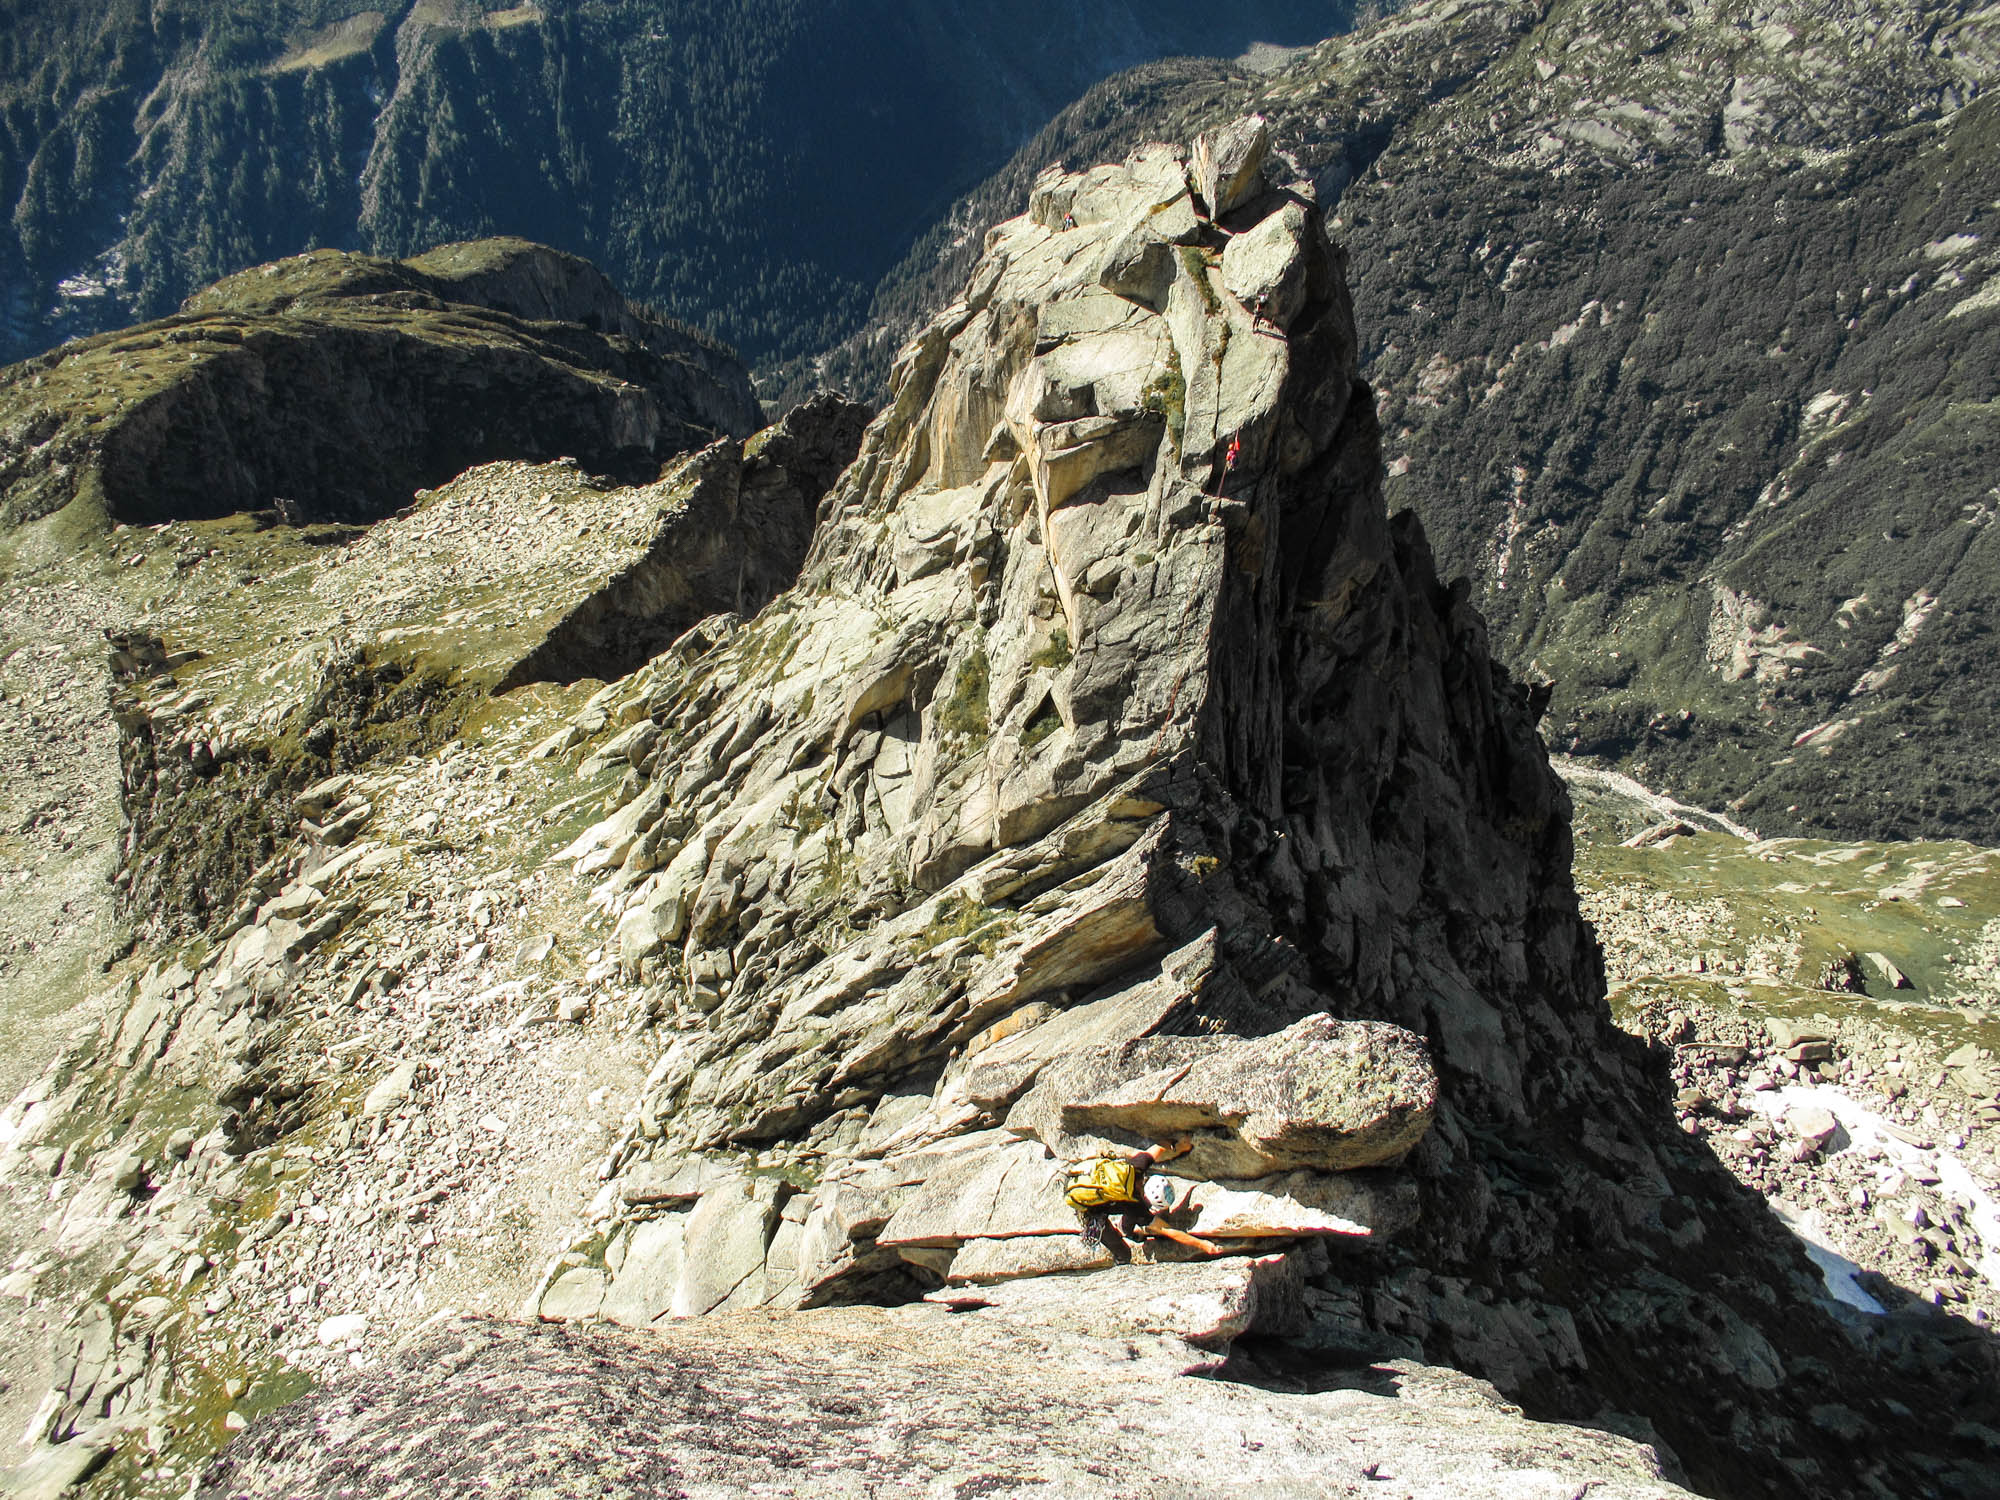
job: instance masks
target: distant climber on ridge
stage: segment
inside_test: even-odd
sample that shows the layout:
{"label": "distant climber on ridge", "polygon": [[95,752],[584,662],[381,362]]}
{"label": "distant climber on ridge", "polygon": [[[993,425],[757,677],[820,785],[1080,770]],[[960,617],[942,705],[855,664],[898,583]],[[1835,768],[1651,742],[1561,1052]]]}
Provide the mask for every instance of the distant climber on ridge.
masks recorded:
{"label": "distant climber on ridge", "polygon": [[1156,1165],[1191,1152],[1193,1140],[1186,1136],[1127,1157],[1103,1156],[1075,1164],[1070,1170],[1065,1200],[1083,1220],[1079,1232],[1086,1243],[1101,1244],[1121,1263],[1130,1260],[1129,1241],[1149,1237],[1163,1238],[1211,1256],[1224,1254],[1223,1247],[1170,1226],[1167,1216],[1174,1211],[1172,1188],[1149,1175]]}

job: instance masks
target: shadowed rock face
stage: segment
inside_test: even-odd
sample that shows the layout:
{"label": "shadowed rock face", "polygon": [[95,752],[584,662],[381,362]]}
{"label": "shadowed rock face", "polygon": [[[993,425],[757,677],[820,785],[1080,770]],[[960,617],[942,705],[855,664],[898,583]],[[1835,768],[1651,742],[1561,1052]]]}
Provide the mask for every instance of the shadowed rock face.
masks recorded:
{"label": "shadowed rock face", "polygon": [[[799,406],[747,443],[717,442],[671,476],[670,484],[687,495],[675,524],[661,528],[644,553],[587,597],[493,687],[496,694],[534,680],[620,679],[669,647],[691,624],[710,615],[750,615],[791,584],[809,547],[817,505],[856,451],[871,411],[838,395],[824,394]],[[623,502],[642,507],[645,490],[617,492]]]}
{"label": "shadowed rock face", "polygon": [[652,474],[660,460],[723,436],[747,437],[763,423],[745,371],[734,357],[633,309],[589,263],[521,240],[500,240],[445,247],[405,263],[323,250],[240,274],[192,298],[177,317],[65,346],[0,373],[0,521],[21,523],[87,497],[114,520],[146,525],[272,507],[288,520],[371,520],[404,506],[410,494],[487,460],[577,458],[593,469]]}

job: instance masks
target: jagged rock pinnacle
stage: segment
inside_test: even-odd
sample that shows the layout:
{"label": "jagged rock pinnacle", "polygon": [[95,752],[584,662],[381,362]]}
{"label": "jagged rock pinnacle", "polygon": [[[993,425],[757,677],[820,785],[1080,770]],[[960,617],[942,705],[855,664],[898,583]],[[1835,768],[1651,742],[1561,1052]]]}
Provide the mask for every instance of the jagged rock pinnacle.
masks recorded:
{"label": "jagged rock pinnacle", "polygon": [[[217,1048],[235,1128],[156,1149],[152,1116],[97,1156],[62,1230],[84,1238],[143,1189],[251,1203],[252,1158],[279,1198],[298,1135],[350,1238],[262,1252],[298,1215],[217,1244],[214,1280],[300,1303],[267,1268],[341,1261],[370,1233],[414,1275],[440,1241],[416,1227],[512,1148],[519,1121],[570,1134],[540,1158],[567,1240],[508,1295],[530,1327],[459,1322],[247,1432],[208,1478],[217,1495],[484,1483],[531,1450],[553,1487],[608,1472],[610,1429],[548,1437],[521,1409],[599,1389],[680,1417],[664,1463],[676,1482],[754,1483],[779,1470],[831,1495],[906,1476],[950,1486],[1046,1480],[1077,1452],[1036,1417],[1055,1367],[1107,1382],[1092,1412],[1174,1412],[1202,1433],[1204,1474],[1334,1495],[1405,1477],[1414,1494],[1502,1495],[1547,1478],[1641,1498],[1671,1494],[1672,1455],[1625,1440],[1525,1438],[1515,1411],[1407,1364],[1367,1383],[1443,1392],[1465,1446],[1420,1431],[1380,1457],[1382,1407],[1320,1395],[1191,1393],[1185,1374],[1245,1372],[1254,1336],[1307,1388],[1358,1361],[1449,1357],[1547,1415],[1653,1434],[1746,1495],[1864,1493],[1872,1432],[1920,1440],[1875,1393],[1943,1389],[1937,1346],[1862,1347],[1816,1300],[1810,1264],[1675,1126],[1663,1059],[1610,1025],[1597,949],[1570,882],[1569,802],[1462,586],[1441,584],[1416,521],[1384,514],[1373,392],[1361,381],[1341,255],[1308,193],[1273,176],[1253,122],[1190,152],[1155,145],[1118,164],[1038,180],[1025,215],[993,229],[965,293],[901,353],[886,408],[825,498],[796,584],[699,620],[505,768],[523,784],[593,742],[543,799],[532,872],[484,845],[461,950],[412,947],[441,904],[393,867],[432,859],[456,752],[397,782],[332,781],[302,793],[321,818],[373,829],[389,847],[288,864],[225,948],[150,978],[106,1039],[180,1081]],[[173,1303],[138,1293],[166,1254],[147,1244],[114,1294],[78,1309],[43,1428],[59,1438],[129,1409],[118,1374]],[[1164,1165],[1193,1246],[1087,1241],[1064,1199],[1065,1164],[1186,1133],[1191,1148]],[[1006,1454],[888,1438],[850,1443],[846,1418],[897,1409],[947,1364],[1017,1398],[969,1406],[981,1431],[1012,1409]],[[379,1337],[360,1274],[314,1306],[309,1365],[329,1372]],[[815,494],[825,445],[793,433],[707,459],[743,495],[770,461]],[[490,983],[496,945],[553,870],[576,883],[566,927],[514,948],[516,978]],[[30,1153],[89,1098],[80,1064],[6,1117]],[[632,1101],[607,1144],[523,1094],[556,1090],[581,1111],[615,1078]],[[497,1436],[466,1463],[411,1438],[492,1415]],[[336,1049],[365,1045],[364,1001],[399,1048],[343,1082]],[[818,1399],[771,1447],[755,1391]],[[1909,1473],[1973,1459],[1962,1433],[1908,1459]],[[798,1361],[846,1341],[851,1351],[801,1386]],[[600,1004],[623,1019],[635,1057],[612,1054]],[[558,1018],[592,1027],[567,1044],[529,1036]],[[514,1089],[511,1118],[457,1096]],[[1135,1473],[1172,1472],[1170,1455],[1136,1444]],[[504,825],[497,764],[476,807]],[[499,1181],[444,1228],[474,1230]],[[396,938],[355,959],[369,921]],[[570,1071],[514,1063],[545,1045]]]}

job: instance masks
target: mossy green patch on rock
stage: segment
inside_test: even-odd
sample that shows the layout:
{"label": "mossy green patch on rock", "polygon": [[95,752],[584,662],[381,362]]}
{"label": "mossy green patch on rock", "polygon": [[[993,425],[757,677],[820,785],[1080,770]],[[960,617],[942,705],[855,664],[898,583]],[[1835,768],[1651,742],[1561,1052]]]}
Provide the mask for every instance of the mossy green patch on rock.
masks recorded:
{"label": "mossy green patch on rock", "polygon": [[990,729],[988,697],[990,686],[990,667],[984,648],[976,647],[959,662],[954,674],[951,692],[937,710],[938,724],[944,733],[965,738],[983,737]]}
{"label": "mossy green patch on rock", "polygon": [[171,726],[163,737],[135,698],[127,694],[121,747],[129,828],[123,905],[128,912],[172,931],[185,919],[200,924],[227,913],[252,875],[299,829],[293,799],[310,785],[332,775],[424,753],[451,739],[461,727],[468,700],[443,673],[416,671],[403,662],[362,649],[329,664],[311,697],[294,710],[270,742],[235,745],[219,757],[202,742],[179,740]]}
{"label": "mossy green patch on rock", "polygon": [[1154,376],[1142,394],[1142,409],[1164,416],[1168,429],[1177,445],[1182,442],[1185,428],[1186,382],[1179,363],[1178,351],[1170,349],[1167,367]]}
{"label": "mossy green patch on rock", "polygon": [[985,906],[962,895],[951,895],[940,901],[935,914],[913,941],[912,952],[928,953],[946,944],[968,939],[973,940],[969,945],[983,957],[991,957],[1007,932],[1011,913],[1003,909]]}
{"label": "mossy green patch on rock", "polygon": [[1067,667],[1073,658],[1073,654],[1066,625],[1059,621],[1053,626],[1047,641],[1030,656],[1030,665],[1057,670]]}

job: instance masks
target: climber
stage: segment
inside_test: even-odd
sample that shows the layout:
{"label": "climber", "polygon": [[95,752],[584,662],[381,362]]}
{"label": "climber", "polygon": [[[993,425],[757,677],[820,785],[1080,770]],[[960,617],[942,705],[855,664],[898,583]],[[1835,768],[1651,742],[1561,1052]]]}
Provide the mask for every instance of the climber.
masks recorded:
{"label": "climber", "polygon": [[1225,1253],[1223,1247],[1170,1226],[1168,1216],[1177,1210],[1170,1185],[1151,1175],[1154,1166],[1187,1154],[1194,1147],[1191,1137],[1186,1137],[1126,1157],[1104,1156],[1072,1166],[1064,1199],[1081,1217],[1080,1236],[1088,1243],[1104,1245],[1120,1263],[1130,1260],[1129,1240],[1145,1237],[1160,1237],[1211,1256]]}
{"label": "climber", "polygon": [[1223,473],[1218,481],[1214,498],[1222,498],[1229,478],[1241,454],[1241,434],[1233,434],[1224,455]]}

